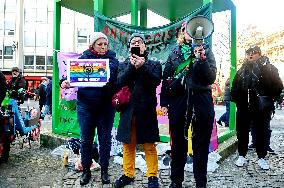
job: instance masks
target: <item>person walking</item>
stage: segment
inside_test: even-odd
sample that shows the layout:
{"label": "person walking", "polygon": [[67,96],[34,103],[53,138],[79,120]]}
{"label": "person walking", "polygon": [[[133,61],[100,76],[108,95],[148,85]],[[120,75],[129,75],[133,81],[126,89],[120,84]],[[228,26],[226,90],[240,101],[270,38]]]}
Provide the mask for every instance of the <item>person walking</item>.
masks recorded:
{"label": "person walking", "polygon": [[220,117],[218,121],[217,122],[218,124],[222,126],[222,121],[225,125],[225,127],[229,127],[229,121],[230,105],[230,78],[228,78],[225,83],[225,85],[224,100],[226,108],[226,112],[221,116]]}
{"label": "person walking", "polygon": [[42,110],[44,106],[46,103],[46,94],[47,96],[46,91],[46,82],[47,81],[43,80],[39,87],[38,95],[39,97],[39,102],[40,114],[40,118],[44,119],[43,118],[43,114]]}
{"label": "person walking", "polygon": [[[132,94],[131,99],[126,109],[120,112],[120,120],[117,135],[117,140],[123,143],[123,175],[115,181],[114,186],[116,188],[124,187],[134,181],[135,169],[136,145],[142,143],[145,153],[147,168],[146,176],[148,177],[148,188],[155,188],[159,187],[158,178],[158,157],[155,142],[159,141],[159,133],[156,109],[157,102],[156,93],[156,87],[160,84],[162,73],[162,67],[160,62],[150,60],[146,51],[145,39],[143,35],[135,33],[130,36],[129,44],[130,48],[129,58],[119,65],[118,78],[118,84],[122,87],[127,85],[130,89]],[[138,49],[136,54],[135,52],[134,48]]]}
{"label": "person walking", "polygon": [[274,109],[274,100],[278,98],[283,88],[282,82],[279,76],[277,68],[270,63],[268,58],[262,55],[260,47],[253,45],[246,52],[246,58],[240,69],[237,72],[233,80],[231,91],[231,101],[236,103],[237,108],[236,125],[238,144],[238,150],[239,156],[235,163],[239,167],[243,167],[247,161],[246,156],[248,148],[249,136],[249,131],[251,126],[255,128],[255,142],[258,159],[257,163],[261,169],[267,170],[270,168],[268,162],[265,158],[267,154],[267,150],[271,134],[269,126],[271,118],[271,113]]}
{"label": "person walking", "polygon": [[[114,94],[117,90],[117,70],[119,62],[116,57],[116,53],[109,49],[109,44],[107,36],[100,32],[95,32],[90,35],[90,45],[88,50],[84,51],[82,56],[78,59],[109,59],[110,74],[110,78],[105,86],[101,87],[79,87],[77,95],[77,115],[80,128],[81,144],[80,153],[81,151],[81,158],[83,169],[83,173],[80,179],[80,184],[84,185],[88,184],[91,178],[91,174],[90,167],[92,163],[92,149],[95,130],[97,127],[97,131],[99,143],[99,163],[101,167],[101,179],[103,184],[109,184],[110,180],[108,171],[111,147],[111,131],[113,126],[115,111],[114,107],[112,106],[111,99]],[[61,88],[67,88],[71,86],[66,80],[61,83]]]}
{"label": "person walking", "polygon": [[[184,179],[184,169],[187,158],[188,142],[187,137],[189,124],[192,122],[193,132],[192,142],[193,156],[193,172],[196,183],[196,187],[206,187],[207,181],[207,164],[209,151],[209,147],[215,114],[214,109],[211,86],[214,82],[216,78],[216,64],[214,55],[208,45],[196,46],[195,48],[192,44],[192,39],[187,33],[185,29],[187,23],[183,23],[180,35],[178,39],[178,44],[169,56],[164,69],[161,93],[160,98],[162,110],[165,115],[168,114],[171,140],[171,173],[170,177],[171,181],[170,188],[180,188]],[[186,68],[181,69],[182,66]]]}

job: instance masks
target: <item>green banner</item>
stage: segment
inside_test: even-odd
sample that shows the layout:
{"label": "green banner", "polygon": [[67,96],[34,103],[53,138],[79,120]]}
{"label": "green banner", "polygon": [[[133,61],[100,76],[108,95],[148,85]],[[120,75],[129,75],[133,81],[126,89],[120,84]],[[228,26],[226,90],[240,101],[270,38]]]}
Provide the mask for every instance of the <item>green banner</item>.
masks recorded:
{"label": "green banner", "polygon": [[107,35],[110,43],[110,48],[117,53],[117,57],[120,62],[124,61],[128,56],[128,39],[132,33],[140,33],[144,35],[146,40],[147,51],[149,52],[149,58],[153,60],[157,60],[161,62],[166,62],[169,54],[173,49],[176,45],[176,40],[180,32],[180,29],[183,22],[188,20],[193,17],[198,15],[202,15],[211,18],[211,3],[209,3],[174,22],[160,27],[148,28],[143,28],[136,26],[131,25],[116,21],[104,16],[97,12],[94,13],[94,31],[98,31],[102,32]]}

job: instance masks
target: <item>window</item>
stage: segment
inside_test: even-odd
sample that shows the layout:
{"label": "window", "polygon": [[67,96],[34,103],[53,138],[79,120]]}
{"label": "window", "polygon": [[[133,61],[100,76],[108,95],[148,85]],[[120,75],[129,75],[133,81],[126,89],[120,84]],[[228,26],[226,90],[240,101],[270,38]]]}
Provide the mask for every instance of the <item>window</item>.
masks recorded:
{"label": "window", "polygon": [[47,21],[47,9],[45,8],[39,8],[41,9],[37,9],[37,13],[36,18],[38,23],[39,22],[46,23]]}
{"label": "window", "polygon": [[[45,70],[45,56],[36,56],[36,70]],[[40,65],[42,66],[37,66]]]}
{"label": "window", "polygon": [[26,55],[28,56],[24,56],[24,69],[34,69],[34,56],[30,56]]}
{"label": "window", "polygon": [[0,59],[2,59],[2,50],[0,50]]}
{"label": "window", "polygon": [[13,56],[13,50],[12,46],[5,46],[4,49],[4,55],[9,55]]}
{"label": "window", "polygon": [[36,9],[34,8],[30,8],[32,9],[25,9],[24,14],[24,18],[25,22],[35,22],[36,20]]}
{"label": "window", "polygon": [[9,12],[16,12],[16,0],[6,0],[6,10],[4,11]]}
{"label": "window", "polygon": [[53,58],[52,56],[48,56],[47,59],[47,70],[52,70]]}
{"label": "window", "polygon": [[79,29],[77,33],[78,37],[78,43],[81,44],[79,43],[83,44],[81,43],[86,44],[87,42],[87,38],[88,34],[87,33],[87,29]]}
{"label": "window", "polygon": [[39,24],[41,25],[38,25],[38,29],[36,31],[36,47],[46,47],[47,45],[47,36],[46,27],[43,27],[43,24]]}
{"label": "window", "polygon": [[24,43],[25,47],[34,47],[35,43],[35,32],[33,31],[25,31],[24,34]]}

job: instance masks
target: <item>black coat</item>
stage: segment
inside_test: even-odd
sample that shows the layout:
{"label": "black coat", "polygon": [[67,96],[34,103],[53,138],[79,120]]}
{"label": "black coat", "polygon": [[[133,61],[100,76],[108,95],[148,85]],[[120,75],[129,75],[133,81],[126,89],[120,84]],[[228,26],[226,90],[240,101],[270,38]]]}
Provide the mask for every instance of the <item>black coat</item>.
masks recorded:
{"label": "black coat", "polygon": [[160,63],[156,61],[149,60],[148,61],[146,57],[146,61],[143,66],[136,70],[134,66],[131,64],[129,59],[119,65],[118,74],[118,83],[120,86],[124,86],[128,85],[131,90],[132,90],[132,94],[130,102],[126,109],[120,113],[120,120],[118,129],[117,140],[126,143],[130,143],[131,139],[131,120],[134,115],[136,119],[136,124],[137,144],[152,143],[159,141],[159,134],[156,107],[157,106],[156,89],[160,83],[162,75],[162,67]]}
{"label": "black coat", "polygon": [[[166,63],[165,68],[163,72],[163,77],[161,93],[161,107],[168,107],[170,102],[174,98],[184,98],[187,94],[187,92],[184,85],[181,84],[181,79],[175,80],[173,78],[175,71],[179,65],[185,61],[180,46],[177,46],[170,55]],[[193,90],[206,91],[211,91],[211,84],[213,84],[216,78],[216,64],[215,60],[214,55],[210,49],[211,48],[206,48],[205,52],[206,58],[204,61],[196,61],[191,67],[185,78],[188,88]]]}

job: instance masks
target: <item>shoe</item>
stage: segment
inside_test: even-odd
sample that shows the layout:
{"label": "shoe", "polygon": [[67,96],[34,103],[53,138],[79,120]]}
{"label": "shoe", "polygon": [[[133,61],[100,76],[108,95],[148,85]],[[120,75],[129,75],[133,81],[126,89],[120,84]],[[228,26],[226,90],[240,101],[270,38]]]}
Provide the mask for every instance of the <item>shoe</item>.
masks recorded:
{"label": "shoe", "polygon": [[177,183],[172,181],[169,187],[170,188],[182,188],[182,183]]}
{"label": "shoe", "polygon": [[131,178],[125,175],[122,175],[120,178],[115,181],[114,186],[116,188],[121,188],[127,185],[128,185],[134,181],[134,178]]}
{"label": "shoe", "polygon": [[148,178],[148,188],[159,188],[158,178],[154,176],[152,176]]}
{"label": "shoe", "polygon": [[223,126],[221,120],[218,120],[217,123],[218,124],[221,126]]}
{"label": "shoe", "polygon": [[268,163],[267,160],[263,159],[265,158],[260,158],[260,160],[259,158],[257,162],[261,169],[265,170],[269,170],[269,168],[270,168]]}
{"label": "shoe", "polygon": [[272,155],[276,155],[276,152],[270,147],[268,147],[267,152]]}
{"label": "shoe", "polygon": [[105,171],[101,171],[101,179],[103,184],[109,184],[110,182],[110,180],[109,175],[107,170]]}
{"label": "shoe", "polygon": [[90,170],[86,170],[82,172],[84,173],[81,175],[80,181],[80,185],[84,185],[88,184],[91,178],[91,171]]}
{"label": "shoe", "polygon": [[239,156],[236,162],[235,161],[236,166],[241,167],[245,166],[243,165],[246,164],[247,161],[245,157],[241,156]]}
{"label": "shoe", "polygon": [[249,150],[253,150],[257,148],[256,147],[254,144],[250,144],[248,147]]}

